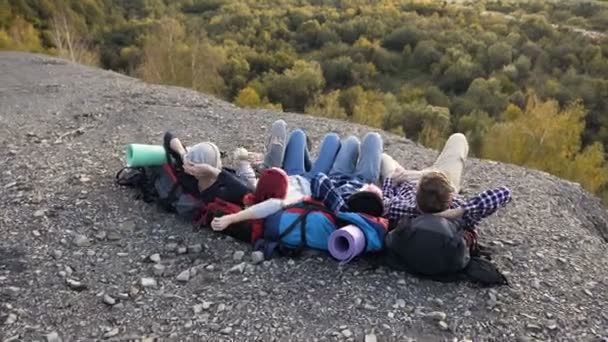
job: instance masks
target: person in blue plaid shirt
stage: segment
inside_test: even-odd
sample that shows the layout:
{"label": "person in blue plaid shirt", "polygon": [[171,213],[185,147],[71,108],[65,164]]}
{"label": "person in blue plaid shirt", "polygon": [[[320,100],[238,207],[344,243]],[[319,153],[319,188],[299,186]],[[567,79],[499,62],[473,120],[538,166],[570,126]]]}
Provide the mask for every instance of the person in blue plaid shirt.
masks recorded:
{"label": "person in blue plaid shirt", "polygon": [[383,211],[380,189],[374,185],[379,180],[383,146],[382,137],[377,133],[371,132],[366,134],[362,142],[352,135],[342,142],[341,147],[335,159],[334,164],[329,174],[318,173],[311,179],[311,190],[313,198],[320,201],[330,210],[334,212],[349,211],[361,212],[375,216],[381,216]]}
{"label": "person in blue plaid shirt", "polygon": [[430,213],[452,219],[463,219],[466,228],[471,229],[475,228],[483,218],[487,217],[511,201],[511,190],[504,186],[489,189],[467,200],[459,195],[463,168],[468,154],[468,144],[464,134],[456,133],[449,138],[435,163],[429,168],[420,171],[406,170],[400,166],[389,156],[385,154],[382,157],[382,174],[385,178],[382,187],[384,210],[384,216],[390,220],[392,226],[404,217],[414,218],[421,215]]}

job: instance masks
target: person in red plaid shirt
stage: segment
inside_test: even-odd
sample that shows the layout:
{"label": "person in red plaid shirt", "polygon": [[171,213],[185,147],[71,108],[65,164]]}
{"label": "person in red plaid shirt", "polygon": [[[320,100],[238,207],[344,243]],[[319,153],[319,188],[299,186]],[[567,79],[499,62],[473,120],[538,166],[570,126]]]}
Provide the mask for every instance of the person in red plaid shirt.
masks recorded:
{"label": "person in red plaid shirt", "polygon": [[429,168],[420,171],[406,170],[400,166],[389,156],[384,154],[382,158],[383,193],[384,217],[388,218],[392,227],[403,217],[414,218],[423,214],[433,214],[452,219],[461,219],[466,229],[473,230],[480,222],[484,218],[489,216],[511,201],[511,190],[504,186],[489,189],[473,197],[466,199],[457,194],[460,192],[462,171],[468,154],[468,144],[466,138],[463,134],[457,133],[450,136],[436,162]]}

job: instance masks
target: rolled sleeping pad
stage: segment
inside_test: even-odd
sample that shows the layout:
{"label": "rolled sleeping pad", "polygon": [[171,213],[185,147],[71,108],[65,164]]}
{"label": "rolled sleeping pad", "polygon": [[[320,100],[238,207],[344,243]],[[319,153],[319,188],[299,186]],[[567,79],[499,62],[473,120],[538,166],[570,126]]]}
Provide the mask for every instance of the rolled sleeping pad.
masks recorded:
{"label": "rolled sleeping pad", "polygon": [[161,165],[167,162],[167,154],[163,146],[159,145],[133,144],[128,144],[126,151],[127,163],[127,167],[132,167],[155,166]]}
{"label": "rolled sleeping pad", "polygon": [[357,226],[349,225],[335,231],[330,235],[328,243],[328,249],[331,255],[342,263],[347,263],[364,251],[366,243],[366,239],[364,233]]}

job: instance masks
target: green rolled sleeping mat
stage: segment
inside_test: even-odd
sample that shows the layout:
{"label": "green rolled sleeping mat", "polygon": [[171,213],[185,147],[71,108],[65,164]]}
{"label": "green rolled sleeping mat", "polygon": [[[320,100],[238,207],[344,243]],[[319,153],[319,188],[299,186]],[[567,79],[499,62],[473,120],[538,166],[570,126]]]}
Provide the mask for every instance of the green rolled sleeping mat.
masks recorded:
{"label": "green rolled sleeping mat", "polygon": [[133,144],[128,144],[126,151],[127,163],[127,167],[157,166],[166,163],[167,159],[167,154],[163,146],[159,145]]}

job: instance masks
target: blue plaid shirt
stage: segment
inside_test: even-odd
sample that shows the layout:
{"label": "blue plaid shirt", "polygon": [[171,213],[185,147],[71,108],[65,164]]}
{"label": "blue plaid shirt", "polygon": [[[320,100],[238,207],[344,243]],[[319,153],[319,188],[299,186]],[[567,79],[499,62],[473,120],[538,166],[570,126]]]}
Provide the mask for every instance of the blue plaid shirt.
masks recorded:
{"label": "blue plaid shirt", "polygon": [[311,190],[313,198],[320,201],[330,210],[336,213],[341,212],[348,211],[348,206],[345,202],[347,198],[363,187],[365,183],[359,180],[358,178],[346,175],[336,175],[328,176],[323,173],[318,173],[311,181]]}
{"label": "blue plaid shirt", "polygon": [[[450,205],[450,209],[460,208],[464,208],[463,219],[466,227],[471,229],[478,225],[483,218],[487,217],[497,211],[500,207],[504,207],[511,199],[511,191],[505,186],[487,190],[467,200],[460,196],[455,196]],[[383,185],[383,199],[385,210],[384,216],[392,221],[397,221],[403,217],[407,217],[414,218],[423,214],[418,208],[416,201],[416,194],[417,188],[414,183],[406,181],[401,184],[394,184],[391,178],[386,178]]]}

